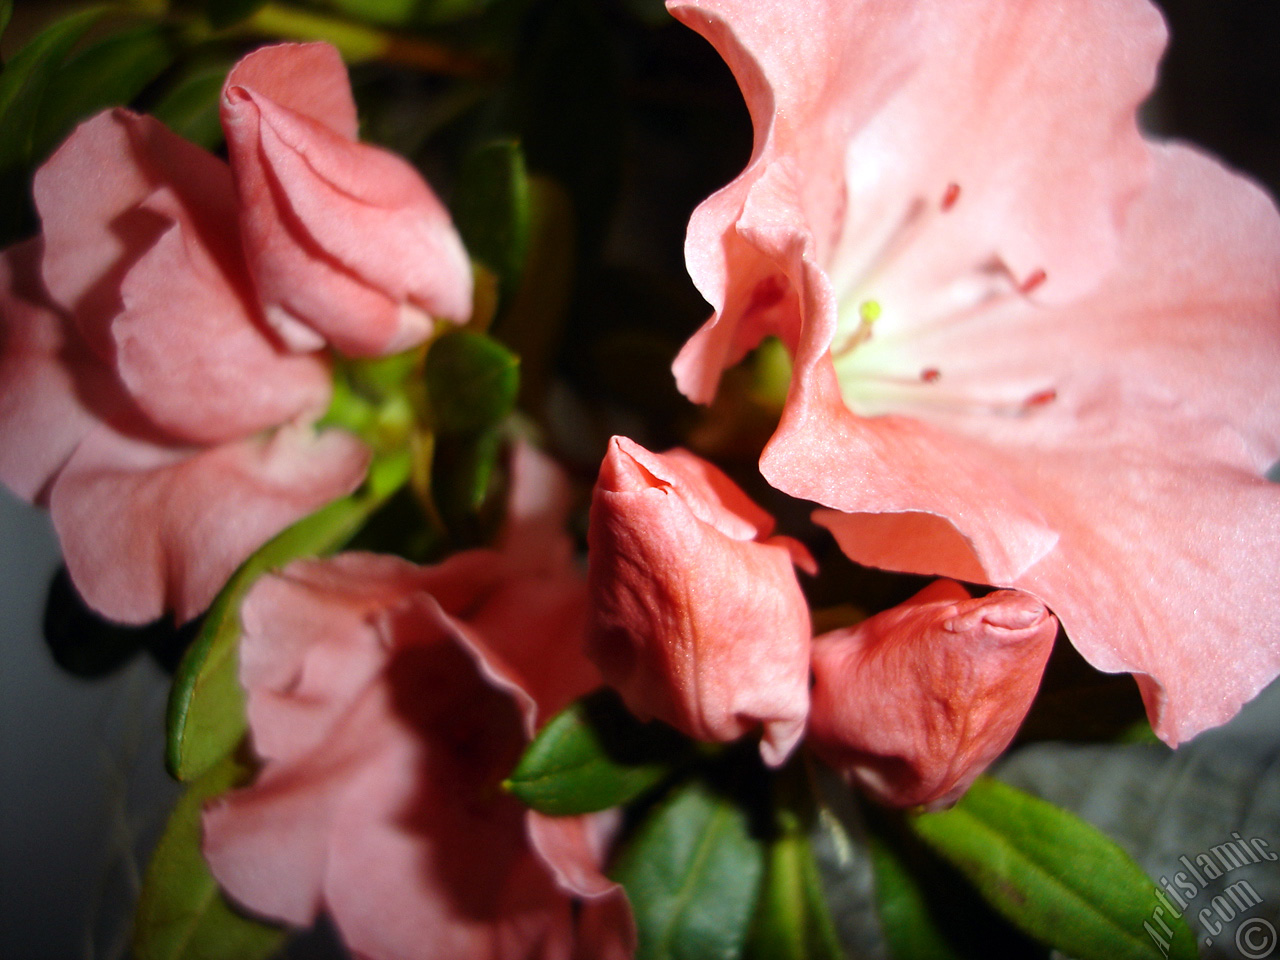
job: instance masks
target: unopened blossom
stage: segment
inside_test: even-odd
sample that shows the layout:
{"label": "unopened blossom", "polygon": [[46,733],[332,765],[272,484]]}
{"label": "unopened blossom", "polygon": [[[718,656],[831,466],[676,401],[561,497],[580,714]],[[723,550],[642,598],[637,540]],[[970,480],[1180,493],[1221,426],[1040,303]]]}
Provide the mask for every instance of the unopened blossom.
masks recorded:
{"label": "unopened blossom", "polygon": [[346,70],[337,51],[326,43],[274,45],[250,53],[232,69],[222,93],[221,113],[240,202],[240,216],[248,264],[268,321],[290,346],[307,351],[328,343],[349,356],[376,355],[402,351],[427,339],[437,319],[466,320],[471,308],[471,266],[446,209],[415,169],[395,154],[357,141],[357,115]]}
{"label": "unopened blossom", "polygon": [[954,581],[938,580],[906,602],[850,627],[814,638],[812,703],[806,742],[823,759],[881,802],[895,806],[944,806],[955,801],[1011,742],[1035,695],[1057,631],[1057,621],[1035,597],[1016,591],[997,591],[976,599]]}
{"label": "unopened blossom", "polygon": [[328,405],[329,367],[322,357],[286,351],[262,321],[241,251],[231,174],[225,163],[171,133],[154,119],[115,109],[82,124],[36,174],[33,191],[43,234],[0,254],[0,479],[18,495],[49,507],[72,579],[90,606],[114,620],[145,623],[169,608],[183,621],[202,611],[237,566],[270,536],[360,483],[369,455],[355,437],[311,426]]}
{"label": "unopened blossom", "polygon": [[775,487],[831,508],[817,515],[858,563],[1020,588],[1052,608],[1076,647],[1097,669],[1134,673],[1157,733],[1173,745],[1229,718],[1280,671],[1280,618],[1268,613],[1280,589],[1280,489],[1262,477],[1280,449],[1280,218],[1261,190],[1188,147],[1143,143],[1134,110],[1149,91],[1166,34],[1159,15],[1146,0],[837,2],[818,2],[801,17],[779,0],[672,2],[671,11],[714,43],[736,74],[757,128],[753,156],[743,173],[695,212],[685,248],[691,274],[717,312],[675,362],[680,387],[694,400],[709,401],[722,371],[771,334],[793,353],[793,375],[779,427],[762,455],[761,471]]}
{"label": "unopened blossom", "polygon": [[614,437],[603,462],[593,496],[588,539],[592,614],[589,651],[608,682],[620,691],[631,711],[643,719],[657,717],[697,739],[727,742],[762,727],[761,754],[769,764],[781,764],[801,736],[808,705],[810,626],[807,605],[796,578],[795,564],[812,571],[812,561],[804,547],[787,537],[771,536],[775,521],[716,467],[680,448],[657,455],[626,438]]}
{"label": "unopened blossom", "polygon": [[[624,960],[633,935],[625,899],[598,869],[607,823],[597,818],[544,818],[531,813],[500,787],[538,724],[600,681],[581,651],[587,592],[564,535],[513,513],[503,546],[457,554],[437,566],[419,567],[394,557],[351,552],[326,561],[300,561],[258,583],[246,601],[240,661],[253,747],[264,765],[253,783],[214,802],[204,816],[204,850],[214,875],[230,897],[252,913],[304,927],[325,911],[354,955],[370,960]],[[527,493],[546,463],[523,450],[516,483]],[[574,893],[589,899],[575,907]]]}

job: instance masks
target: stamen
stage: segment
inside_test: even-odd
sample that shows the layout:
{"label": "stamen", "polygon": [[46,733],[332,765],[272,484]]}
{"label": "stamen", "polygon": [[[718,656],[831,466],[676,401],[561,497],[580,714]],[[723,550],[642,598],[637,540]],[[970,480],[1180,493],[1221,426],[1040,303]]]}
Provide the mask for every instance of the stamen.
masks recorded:
{"label": "stamen", "polygon": [[954,207],[960,196],[961,188],[956,182],[948,183],[941,202],[941,211],[948,212]]}
{"label": "stamen", "polygon": [[1041,286],[1047,279],[1047,274],[1044,269],[1038,268],[1029,275],[1019,286],[1019,292],[1026,296]]}
{"label": "stamen", "polygon": [[921,381],[925,383],[935,383],[940,379],[941,373],[939,369],[935,368],[926,368],[921,371],[920,376]]}
{"label": "stamen", "polygon": [[874,299],[862,301],[859,305],[859,315],[862,323],[868,326],[872,324],[880,317],[882,310],[880,303]]}
{"label": "stamen", "polygon": [[1029,397],[1024,403],[1025,408],[1029,410],[1034,408],[1041,407],[1053,402],[1057,399],[1057,393],[1056,389],[1050,388],[1038,392]]}

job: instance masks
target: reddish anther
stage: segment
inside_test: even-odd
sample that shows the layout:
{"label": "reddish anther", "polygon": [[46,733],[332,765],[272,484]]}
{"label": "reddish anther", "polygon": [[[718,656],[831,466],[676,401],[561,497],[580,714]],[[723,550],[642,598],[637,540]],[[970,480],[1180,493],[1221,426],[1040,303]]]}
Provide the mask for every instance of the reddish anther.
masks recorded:
{"label": "reddish anther", "polygon": [[961,189],[959,184],[953,182],[948,184],[943,196],[941,204],[941,208],[943,212],[948,212],[954,207],[960,197]]}

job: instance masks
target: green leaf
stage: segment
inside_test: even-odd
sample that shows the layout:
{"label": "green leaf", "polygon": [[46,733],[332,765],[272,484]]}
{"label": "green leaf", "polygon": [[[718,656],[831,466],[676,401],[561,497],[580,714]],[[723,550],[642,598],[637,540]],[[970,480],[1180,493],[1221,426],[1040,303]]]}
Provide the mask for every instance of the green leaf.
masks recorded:
{"label": "green leaf", "polygon": [[11,18],[13,7],[13,0],[0,0],[0,36],[3,36]]}
{"label": "green leaf", "polygon": [[357,493],[334,502],[282,532],[256,552],[235,573],[208,610],[201,631],[180,664],[168,702],[166,763],[171,774],[184,782],[200,776],[230,752],[242,738],[245,727],[243,694],[238,682],[236,653],[241,632],[239,614],[245,596],[259,577],[301,557],[325,555],[343,547],[379,505],[406,482],[409,473],[408,456],[375,460],[364,487]]}
{"label": "green leaf", "polygon": [[135,916],[132,957],[136,960],[260,960],[276,953],[287,936],[284,930],[249,919],[236,911],[222,895],[202,856],[200,817],[204,802],[247,780],[248,770],[230,755],[190,786],[177,804],[148,866]]}
{"label": "green leaf", "polygon": [[781,833],[769,846],[766,875],[746,954],[749,960],[843,960],[844,955],[839,945],[808,838],[794,814],[784,810],[781,815],[785,821]]}
{"label": "green leaf", "polygon": [[211,150],[216,149],[224,139],[219,116],[219,100],[221,91],[232,64],[228,62],[216,62],[190,70],[183,75],[164,94],[152,109],[151,114],[180,136]]}
{"label": "green leaf", "polygon": [[669,727],[656,722],[642,723],[630,714],[614,692],[606,688],[582,698],[551,719],[532,742],[504,786],[530,808],[555,816],[589,813],[628,803],[659,784],[696,753],[693,743]]}
{"label": "green leaf", "polygon": [[263,6],[266,0],[205,0],[205,12],[211,25],[216,31],[233,26],[246,19]]}
{"label": "green leaf", "polygon": [[444,335],[432,344],[426,358],[424,375],[435,428],[443,434],[477,434],[499,423],[514,410],[519,384],[519,357],[490,337],[468,330],[455,330]]}
{"label": "green leaf", "polygon": [[897,960],[914,960],[925,956],[934,960],[963,960],[939,928],[925,892],[894,849],[877,836],[870,834],[870,848],[875,871],[877,896],[882,929],[891,954]]}
{"label": "green leaf", "polygon": [[610,874],[626,891],[636,921],[638,942],[635,960],[738,960],[742,955],[764,872],[764,843],[752,834],[749,815],[733,800],[699,778],[686,782],[649,813],[629,841]]}
{"label": "green leaf", "polygon": [[49,81],[33,134],[32,161],[38,162],[63,140],[77,123],[108,107],[129,104],[176,59],[176,48],[167,25],[152,22],[141,24],[104,37],[88,46],[59,68]]}
{"label": "green leaf", "polygon": [[530,205],[529,182],[520,145],[515,140],[503,140],[484,145],[472,152],[464,162],[453,198],[453,217],[470,255],[483,263],[499,276],[503,297],[509,297],[517,286],[526,261],[530,234]]}
{"label": "green leaf", "polygon": [[357,19],[388,26],[430,25],[450,22],[482,11],[495,0],[326,0],[326,5]]}
{"label": "green leaf", "polygon": [[0,75],[0,210],[5,211],[5,220],[0,225],[0,244],[16,239],[34,228],[28,188],[29,169],[33,161],[33,136],[47,86],[73,47],[106,10],[104,5],[79,11],[53,23],[33,38],[6,64]]}
{"label": "green leaf", "polygon": [[1186,923],[1169,918],[1174,930],[1166,952],[1148,930],[1157,901],[1155,885],[1119,846],[1086,822],[1047,802],[984,776],[952,810],[913,817],[910,826],[921,839],[964,874],[995,909],[1030,935],[1080,960],[1195,960],[1196,943]]}

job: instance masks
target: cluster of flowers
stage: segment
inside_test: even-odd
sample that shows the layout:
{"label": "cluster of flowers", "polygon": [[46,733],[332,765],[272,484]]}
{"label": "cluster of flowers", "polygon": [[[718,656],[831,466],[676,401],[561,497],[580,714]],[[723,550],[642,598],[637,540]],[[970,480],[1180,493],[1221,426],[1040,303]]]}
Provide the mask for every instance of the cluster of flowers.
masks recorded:
{"label": "cluster of flowers", "polygon": [[[759,730],[764,761],[779,766],[800,741],[885,804],[951,803],[1009,743],[1032,701],[1059,626],[1094,667],[1136,676],[1155,732],[1173,746],[1228,718],[1280,672],[1280,489],[1263,476],[1280,454],[1280,220],[1263,192],[1190,148],[1144,141],[1135,122],[1166,37],[1147,0],[1040,3],[814,0],[799,17],[784,0],[698,0],[669,7],[720,51],[745,93],[757,134],[747,169],[694,213],[685,250],[691,275],[716,312],[675,361],[678,385],[693,401],[710,402],[723,372],[771,336],[794,358],[786,405],[759,468],[777,490],[823,505],[814,517],[858,563],[942,578],[902,605],[816,638],[795,568],[813,572],[814,560],[716,467],[683,450],[654,453],[623,437],[611,442],[591,504],[588,576],[578,573],[564,528],[567,494],[554,466],[528,447],[514,452],[509,510],[499,543],[426,568],[368,553],[297,563],[260,581],[244,606],[241,672],[260,775],[206,813],[205,854],[227,892],[254,911],[301,925],[325,909],[360,956],[625,957],[632,939],[620,893],[599,873],[608,817],[548,819],[523,810],[497,786],[541,721],[604,679],[641,718],[658,717],[699,740],[728,741]],[[0,270],[0,480],[51,509],[73,578],[92,606],[121,621],[199,614],[242,560],[273,533],[362,482],[369,453],[345,432],[314,427],[328,405],[330,355],[377,356],[422,343],[438,318],[465,321],[471,300],[469,263],[444,210],[410,166],[355,139],[355,113],[344,69],[328,46],[263,48],[235,66],[222,94],[229,167],[140,116],[117,110],[84,123],[35,179],[43,236],[5,252]],[[1002,588],[975,596],[957,581]]]}

